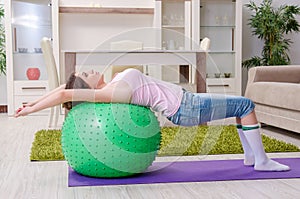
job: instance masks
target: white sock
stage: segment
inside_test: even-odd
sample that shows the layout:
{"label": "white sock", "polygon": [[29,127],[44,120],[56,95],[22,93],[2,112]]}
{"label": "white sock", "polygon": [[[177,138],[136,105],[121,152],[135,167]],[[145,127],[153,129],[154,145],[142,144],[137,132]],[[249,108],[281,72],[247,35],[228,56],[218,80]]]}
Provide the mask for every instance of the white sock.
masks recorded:
{"label": "white sock", "polygon": [[259,125],[257,124],[255,125],[247,125],[242,127],[245,137],[247,140],[254,154],[255,158],[255,164],[254,169],[260,171],[286,171],[291,169],[288,166],[281,164],[268,158],[264,150],[261,137]]}
{"label": "white sock", "polygon": [[249,166],[253,166],[255,163],[254,153],[253,152],[244,134],[242,129],[242,125],[238,124],[237,126],[237,130],[239,135],[240,141],[241,141],[244,153],[244,165]]}

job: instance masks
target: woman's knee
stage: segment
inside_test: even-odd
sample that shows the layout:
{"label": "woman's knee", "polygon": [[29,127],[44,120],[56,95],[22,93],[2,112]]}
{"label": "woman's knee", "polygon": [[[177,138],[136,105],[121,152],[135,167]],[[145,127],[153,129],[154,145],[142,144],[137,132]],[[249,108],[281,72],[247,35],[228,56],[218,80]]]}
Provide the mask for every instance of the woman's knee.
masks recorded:
{"label": "woman's knee", "polygon": [[253,112],[255,108],[255,104],[254,103],[251,99],[243,97],[243,104],[242,102],[243,109],[242,107],[243,112],[241,116],[239,117],[242,118]]}
{"label": "woman's knee", "polygon": [[248,98],[244,98],[246,102],[245,103],[248,108],[253,110],[255,106],[254,102],[250,99]]}

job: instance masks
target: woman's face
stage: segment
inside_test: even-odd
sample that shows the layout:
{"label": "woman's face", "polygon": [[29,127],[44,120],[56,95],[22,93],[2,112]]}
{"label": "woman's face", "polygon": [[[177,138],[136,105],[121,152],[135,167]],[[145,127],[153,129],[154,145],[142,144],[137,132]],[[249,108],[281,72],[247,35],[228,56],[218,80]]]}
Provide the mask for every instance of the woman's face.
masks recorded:
{"label": "woman's face", "polygon": [[80,72],[75,75],[79,77],[82,79],[93,89],[101,88],[101,86],[105,84],[103,74],[99,73],[100,72],[96,72],[93,70],[89,70],[91,71],[84,72]]}

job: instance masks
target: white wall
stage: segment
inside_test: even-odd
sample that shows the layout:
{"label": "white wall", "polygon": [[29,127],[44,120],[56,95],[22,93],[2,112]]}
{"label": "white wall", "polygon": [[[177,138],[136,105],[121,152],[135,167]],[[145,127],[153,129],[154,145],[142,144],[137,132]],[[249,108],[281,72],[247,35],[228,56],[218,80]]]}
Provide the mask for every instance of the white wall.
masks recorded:
{"label": "white wall", "polygon": [[6,105],[7,103],[7,96],[6,98],[7,94],[6,96],[7,90],[7,85],[6,80],[7,80],[6,76],[2,75],[0,75],[0,105]]}
{"label": "white wall", "polygon": [[[251,14],[249,10],[244,6],[243,9],[243,36],[242,47],[243,45],[242,52],[242,60],[244,60],[248,59],[253,56],[257,55],[260,56],[263,45],[263,42],[257,39],[256,36],[252,36],[251,30],[249,26],[247,24]],[[292,40],[293,44],[291,44],[290,49],[290,53],[291,64],[298,64],[300,65],[300,33],[292,33],[294,34],[290,34],[285,38],[288,38]],[[300,1],[298,0],[273,0],[273,6],[278,7],[283,4],[290,5],[299,5],[300,7]],[[247,70],[243,69],[243,90],[245,90],[247,79]],[[263,0],[253,0],[256,4],[260,4]],[[243,0],[243,4],[246,4],[250,2],[250,0]],[[300,16],[296,17],[300,23]]]}
{"label": "white wall", "polygon": [[[133,40],[143,42],[145,48],[152,47],[155,42],[153,35],[155,35],[155,30],[151,30],[150,27],[153,27],[154,15],[142,14],[137,15],[127,14],[120,15],[118,14],[60,14],[59,32],[60,46],[60,50],[77,49],[83,50],[84,49],[109,49],[111,41],[117,41],[126,39],[129,40]],[[96,0],[89,2],[81,0],[72,1],[68,0],[60,1],[61,5],[71,5],[75,6],[78,5],[89,6],[93,2],[94,6],[99,3],[102,7],[150,7],[154,8],[154,0],[122,0],[114,1]],[[96,68],[101,71],[105,69],[105,66],[86,66]],[[63,64],[63,56],[61,55],[60,63]],[[83,66],[78,70],[87,70]],[[109,73],[104,76],[110,78],[111,75]]]}
{"label": "white wall", "polygon": [[[6,75],[5,77],[2,73],[0,76],[0,105],[4,105],[7,104],[7,100],[6,96],[7,90],[7,82],[6,82],[7,80]],[[3,4],[3,0],[0,0],[0,4],[2,5]]]}
{"label": "white wall", "polygon": [[[251,31],[248,25],[247,26],[248,20],[251,14],[249,10],[244,6],[243,9],[243,59],[247,59],[255,55],[260,55],[261,50],[263,45],[263,42],[252,36]],[[289,38],[294,42],[291,46],[290,51],[290,56],[292,64],[300,64],[300,33],[295,33],[287,35],[287,38]],[[283,4],[283,3],[289,5],[299,5],[300,7],[300,1],[298,0],[284,0],[286,1],[278,0],[273,0],[273,5],[275,6],[279,6]],[[259,4],[263,1],[261,0],[254,0],[255,4]],[[245,4],[251,2],[248,0],[243,0],[244,5]],[[296,17],[300,23],[300,16]]]}

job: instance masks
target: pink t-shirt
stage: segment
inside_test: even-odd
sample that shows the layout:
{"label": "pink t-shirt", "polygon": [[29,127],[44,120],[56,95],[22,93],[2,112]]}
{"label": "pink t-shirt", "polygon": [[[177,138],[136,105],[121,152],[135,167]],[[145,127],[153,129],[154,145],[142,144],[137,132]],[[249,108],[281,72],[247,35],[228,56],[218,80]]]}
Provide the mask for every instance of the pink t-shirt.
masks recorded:
{"label": "pink t-shirt", "polygon": [[163,115],[168,117],[174,115],[177,111],[181,103],[183,92],[182,88],[180,86],[170,83],[159,80],[143,74],[138,70],[134,69],[129,69],[117,74],[111,82],[112,83],[119,81],[125,81],[129,85],[132,90],[132,96],[131,103],[134,104],[150,107],[153,111],[158,112],[162,112]]}

